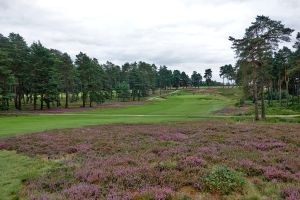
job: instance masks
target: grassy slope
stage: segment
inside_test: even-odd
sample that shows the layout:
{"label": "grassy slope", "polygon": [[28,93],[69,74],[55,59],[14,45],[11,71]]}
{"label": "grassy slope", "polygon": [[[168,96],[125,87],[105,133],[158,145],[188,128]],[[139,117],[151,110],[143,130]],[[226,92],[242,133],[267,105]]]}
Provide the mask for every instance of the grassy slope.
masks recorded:
{"label": "grassy slope", "polygon": [[27,179],[38,175],[44,172],[48,169],[54,165],[49,162],[47,162],[21,155],[15,153],[11,151],[0,151],[0,200],[6,200],[17,199],[17,194],[19,190],[20,190],[22,186],[22,182]]}
{"label": "grassy slope", "polygon": [[219,109],[223,108],[228,102],[227,98],[220,95],[208,94],[195,95],[185,92],[181,92],[178,94],[174,94],[164,99],[162,99],[148,103],[142,106],[136,106],[134,105],[119,109],[114,109],[98,110],[90,111],[87,113],[115,114],[121,114],[144,115],[208,115],[212,112]]}
{"label": "grassy slope", "polygon": [[[230,95],[225,96],[217,94],[195,94],[195,95],[185,92],[181,92],[167,97],[166,98],[149,102],[143,105],[134,105],[123,108],[115,108],[90,111],[82,113],[47,115],[37,115],[5,117],[0,117],[0,137],[33,132],[62,128],[72,128],[90,125],[116,123],[128,123],[151,122],[160,122],[195,119],[200,119],[211,114],[212,112],[234,103]],[[160,116],[113,116],[118,114],[123,115],[162,115]],[[199,115],[199,117],[193,116],[191,115]]]}

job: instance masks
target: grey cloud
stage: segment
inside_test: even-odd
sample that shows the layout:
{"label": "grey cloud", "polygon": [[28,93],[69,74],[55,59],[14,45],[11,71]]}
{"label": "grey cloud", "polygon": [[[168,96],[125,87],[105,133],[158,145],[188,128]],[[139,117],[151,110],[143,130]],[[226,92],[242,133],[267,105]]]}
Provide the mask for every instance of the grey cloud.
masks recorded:
{"label": "grey cloud", "polygon": [[[264,14],[281,21],[288,26],[300,31],[300,2],[296,0],[165,0],[170,3],[174,2],[181,6],[177,8],[179,17],[174,19],[172,13],[172,6],[165,8],[164,12],[157,12],[153,9],[153,16],[141,15],[125,18],[132,13],[126,13],[126,7],[119,10],[112,10],[108,17],[96,14],[90,16],[89,10],[81,10],[86,16],[76,18],[72,12],[74,4],[70,1],[62,12],[52,7],[47,7],[53,4],[48,0],[0,0],[0,25],[1,33],[6,35],[10,32],[18,32],[30,43],[39,40],[49,48],[55,48],[71,54],[73,59],[78,52],[82,51],[102,62],[110,60],[119,64],[136,61],[143,60],[161,65],[168,65],[173,69],[177,68],[189,72],[199,70],[202,74],[205,68],[213,68],[214,78],[218,79],[218,66],[234,62],[234,53],[228,40],[229,34],[238,37],[243,35],[245,29],[254,19],[257,14]],[[105,11],[106,1],[102,0],[97,1],[89,0],[90,6],[99,7],[98,13]],[[160,1],[152,0],[154,6],[161,6]],[[128,4],[131,9],[135,0],[130,0]],[[161,20],[156,21],[157,14]],[[53,2],[58,4],[63,0]],[[117,16],[117,12],[123,13]],[[49,3],[44,5],[44,1]],[[198,13],[196,8],[200,9]]]}

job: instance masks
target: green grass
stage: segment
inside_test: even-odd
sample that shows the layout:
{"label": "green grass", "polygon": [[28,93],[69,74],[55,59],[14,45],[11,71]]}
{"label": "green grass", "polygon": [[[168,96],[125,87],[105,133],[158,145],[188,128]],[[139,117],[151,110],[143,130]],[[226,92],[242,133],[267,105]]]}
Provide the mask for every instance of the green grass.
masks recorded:
{"label": "green grass", "polygon": [[128,116],[100,116],[91,114],[91,115],[69,115],[50,115],[30,116],[6,117],[1,118],[0,123],[0,136],[11,136],[21,134],[34,132],[43,131],[54,129],[67,128],[76,128],[89,125],[105,124],[118,123],[148,123],[173,121],[193,119],[201,119],[197,117],[171,116],[143,116],[139,117],[135,116],[132,117]]}
{"label": "green grass", "polygon": [[227,105],[231,102],[228,98],[218,94],[200,94],[194,95],[184,91],[180,91],[182,92],[175,93],[162,99],[161,99],[147,103],[141,106],[132,105],[124,108],[116,109],[110,109],[96,110],[85,112],[86,113],[111,114],[137,115],[204,115],[208,115],[215,111],[220,109]]}
{"label": "green grass", "polygon": [[[185,91],[180,91],[180,92],[173,94],[162,99],[150,101],[142,105],[133,105],[121,108],[99,109],[85,112],[60,114],[40,114],[8,116],[0,117],[0,137],[2,137],[14,135],[62,128],[74,128],[89,125],[120,123],[146,123],[176,121],[198,119],[211,116],[214,111],[221,109],[226,106],[235,104],[235,99],[234,101],[231,94],[226,96],[219,94],[196,94],[194,95]],[[144,115],[142,116],[135,116],[137,115]]]}
{"label": "green grass", "polygon": [[[266,100],[265,107],[267,116],[268,115],[300,115],[300,104],[297,103],[299,102],[292,103],[292,101],[291,100],[287,109],[286,107],[286,103],[284,99],[282,102],[282,106],[279,105],[279,101],[278,100],[274,100],[273,103],[273,105],[269,105]],[[254,114],[254,106],[252,106],[251,109],[248,114]],[[259,109],[261,109],[261,102],[259,99]],[[249,100],[248,103],[252,104],[251,100],[250,102]]]}
{"label": "green grass", "polygon": [[269,115],[295,115],[300,114],[300,110],[299,105],[290,105],[287,109],[283,104],[281,108],[277,102],[275,102],[273,106],[268,106],[270,105],[266,104],[266,113]]}
{"label": "green grass", "polygon": [[18,192],[21,190],[22,184],[26,179],[31,178],[40,174],[46,171],[55,165],[54,163],[47,161],[43,161],[38,159],[32,158],[18,154],[12,151],[0,151],[0,200],[7,200],[18,199]]}

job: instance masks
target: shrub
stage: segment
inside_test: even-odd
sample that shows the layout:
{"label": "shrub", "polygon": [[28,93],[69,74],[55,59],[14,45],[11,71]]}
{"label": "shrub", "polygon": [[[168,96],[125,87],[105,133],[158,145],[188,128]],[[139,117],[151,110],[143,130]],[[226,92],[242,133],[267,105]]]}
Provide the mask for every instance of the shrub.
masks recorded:
{"label": "shrub", "polygon": [[177,162],[175,161],[169,160],[165,160],[167,161],[162,161],[158,163],[158,168],[161,170],[167,170],[176,169],[177,167]]}
{"label": "shrub", "polygon": [[275,167],[271,166],[264,168],[264,176],[267,180],[271,180],[275,179],[285,181],[285,182],[289,180],[293,180],[295,177],[290,174],[289,172],[278,169]]}
{"label": "shrub", "polygon": [[233,192],[242,192],[245,181],[236,171],[231,170],[226,167],[222,166],[215,166],[209,171],[207,173],[202,179],[204,188],[207,191],[213,193],[218,193],[227,195]]}
{"label": "shrub", "polygon": [[284,189],[283,190],[281,193],[281,195],[284,199],[289,200],[299,200],[300,198],[300,188],[295,187],[291,186],[293,187],[289,187]]}
{"label": "shrub", "polygon": [[248,160],[241,160],[236,163],[240,166],[242,171],[249,176],[257,176],[262,174],[263,172],[262,167],[253,162],[254,161]]}
{"label": "shrub", "polygon": [[50,200],[50,198],[48,196],[44,195],[40,195],[34,196],[34,195],[30,197],[29,200]]}
{"label": "shrub", "polygon": [[100,192],[101,192],[100,188],[96,185],[93,185],[84,183],[80,183],[78,184],[73,186],[63,192],[65,196],[69,199],[77,200],[86,199],[96,199],[100,197]]}
{"label": "shrub", "polygon": [[191,200],[192,198],[186,195],[184,195],[180,197],[180,200]]}
{"label": "shrub", "polygon": [[197,156],[189,156],[187,157],[183,160],[182,161],[183,166],[185,167],[189,166],[187,167],[204,166],[206,165],[206,161],[201,158]]}
{"label": "shrub", "polygon": [[157,187],[152,187],[144,188],[136,198],[136,199],[143,200],[171,200],[172,198],[172,196],[173,190],[170,188],[159,187],[155,186]]}

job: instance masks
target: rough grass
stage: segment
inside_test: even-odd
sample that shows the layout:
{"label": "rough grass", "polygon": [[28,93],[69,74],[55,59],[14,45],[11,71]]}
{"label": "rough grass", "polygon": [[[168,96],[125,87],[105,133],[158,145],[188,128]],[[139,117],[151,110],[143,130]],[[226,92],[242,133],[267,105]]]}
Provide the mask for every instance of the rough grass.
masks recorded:
{"label": "rough grass", "polygon": [[37,176],[42,174],[50,168],[55,166],[55,164],[50,162],[43,161],[39,159],[31,158],[30,157],[18,154],[14,151],[7,151],[3,150],[5,151],[0,151],[0,200],[7,200],[18,199],[18,193],[22,187],[22,183]]}
{"label": "rough grass", "polygon": [[[296,101],[294,104],[290,103],[288,108],[286,108],[286,105],[284,101],[283,100],[282,105],[280,108],[279,102],[276,100],[274,100],[273,103],[273,105],[268,105],[267,100],[265,106],[267,116],[268,115],[300,115],[300,103],[299,105]],[[252,106],[248,113],[249,115],[254,114],[254,106]],[[260,101],[259,103],[259,109],[261,108]],[[247,102],[250,104],[253,102]]]}
{"label": "rough grass", "polygon": [[[11,150],[33,157],[42,157],[63,162],[65,167],[54,168],[46,174],[25,181],[19,197],[26,198],[33,196],[54,199],[152,199],[180,199],[184,198],[203,199],[287,199],[292,195],[297,195],[300,178],[300,163],[299,150],[300,138],[300,124],[263,124],[241,123],[218,121],[199,121],[195,122],[189,122],[158,124],[105,125],[74,129],[64,129],[0,139],[0,149]],[[229,195],[224,195],[216,190],[211,190],[209,194],[206,188],[208,182],[203,182],[202,177],[216,165],[223,165],[228,169],[238,172],[240,177],[246,181],[245,186]]]}

